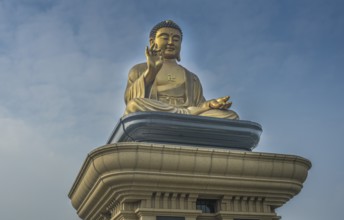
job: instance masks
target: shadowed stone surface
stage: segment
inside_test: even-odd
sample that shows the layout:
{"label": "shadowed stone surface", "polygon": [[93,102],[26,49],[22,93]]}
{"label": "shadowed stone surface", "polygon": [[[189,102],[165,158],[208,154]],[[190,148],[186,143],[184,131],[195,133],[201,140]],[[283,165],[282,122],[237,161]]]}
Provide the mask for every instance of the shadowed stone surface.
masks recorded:
{"label": "shadowed stone surface", "polygon": [[248,121],[238,120],[222,119],[209,117],[186,115],[169,113],[155,112],[139,112],[128,115],[121,118],[108,141],[107,144],[122,142],[143,142],[160,143],[182,145],[188,145],[202,147],[210,147],[236,149],[250,151],[257,146],[263,128],[257,123]]}

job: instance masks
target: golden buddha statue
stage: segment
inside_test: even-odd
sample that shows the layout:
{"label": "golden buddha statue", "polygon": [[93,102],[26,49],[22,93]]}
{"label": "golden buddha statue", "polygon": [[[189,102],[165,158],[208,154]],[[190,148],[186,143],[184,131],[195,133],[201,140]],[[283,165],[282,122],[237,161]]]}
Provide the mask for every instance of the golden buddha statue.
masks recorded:
{"label": "golden buddha statue", "polygon": [[238,114],[231,110],[228,110],[232,103],[228,101],[229,96],[219,98],[206,101],[204,97],[201,84],[197,76],[176,62],[180,60],[181,41],[183,36],[181,28],[171,20],[167,20],[157,24],[150,32],[149,47],[146,47],[145,53],[146,57],[146,63],[137,64],[130,70],[125,95],[126,108],[125,115],[136,112],[149,111],[156,111],[195,115],[231,119],[239,119]]}

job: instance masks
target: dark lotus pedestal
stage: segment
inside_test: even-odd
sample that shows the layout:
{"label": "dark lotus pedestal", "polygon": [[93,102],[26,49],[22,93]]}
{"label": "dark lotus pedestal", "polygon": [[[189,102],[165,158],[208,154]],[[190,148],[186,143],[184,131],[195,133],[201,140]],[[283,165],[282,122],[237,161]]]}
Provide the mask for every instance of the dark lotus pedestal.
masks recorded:
{"label": "dark lotus pedestal", "polygon": [[161,143],[179,145],[188,145],[202,147],[211,147],[243,150],[250,151],[257,146],[262,130],[261,126],[257,123],[249,121],[222,119],[207,117],[157,112],[140,112],[122,117],[113,132],[107,143],[107,144],[123,142],[142,142]]}

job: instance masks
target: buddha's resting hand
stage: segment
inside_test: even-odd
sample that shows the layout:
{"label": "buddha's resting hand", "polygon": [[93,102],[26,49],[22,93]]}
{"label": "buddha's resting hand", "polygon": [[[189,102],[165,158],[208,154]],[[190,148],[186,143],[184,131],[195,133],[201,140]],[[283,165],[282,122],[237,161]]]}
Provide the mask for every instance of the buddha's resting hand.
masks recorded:
{"label": "buddha's resting hand", "polygon": [[147,63],[147,69],[144,74],[145,83],[147,84],[151,84],[154,80],[157,74],[160,70],[163,64],[163,50],[157,50],[157,46],[156,44],[152,44],[149,49],[147,46],[145,52]]}
{"label": "buddha's resting hand", "polygon": [[187,108],[192,115],[198,115],[211,109],[215,109],[224,110],[229,109],[232,104],[233,103],[228,101],[230,97],[229,96],[225,96],[217,99],[213,99],[205,102],[200,106],[197,107],[193,106]]}
{"label": "buddha's resting hand", "polygon": [[208,101],[209,105],[210,108],[213,109],[219,109],[224,110],[230,108],[230,107],[232,104],[232,102],[228,101],[230,97],[229,96],[225,96],[217,99],[215,99]]}

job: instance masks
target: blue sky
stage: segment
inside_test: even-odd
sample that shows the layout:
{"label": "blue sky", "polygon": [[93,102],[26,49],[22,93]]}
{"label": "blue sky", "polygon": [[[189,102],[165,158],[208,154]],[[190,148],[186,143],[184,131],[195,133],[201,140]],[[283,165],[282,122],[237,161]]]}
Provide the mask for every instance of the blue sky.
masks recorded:
{"label": "blue sky", "polygon": [[285,219],[302,220],[342,219],[342,199],[344,195],[343,152],[344,122],[343,110],[344,78],[344,3],[339,0],[320,1],[316,0],[265,1],[231,0],[216,1],[194,0],[187,1],[175,0],[128,1],[94,0],[0,0],[0,173],[2,177],[0,185],[0,218],[8,220],[27,219],[44,219],[57,220],[78,218],[67,196],[70,188],[87,154],[96,147],[103,146],[124,110],[123,96],[128,71],[134,64],[145,61],[144,49],[147,44],[150,28],[159,21],[171,18],[182,27],[184,34],[181,64],[199,76],[207,99],[230,95],[233,102],[232,108],[238,112],[242,119],[260,123],[264,129],[259,146],[253,151],[299,155],[309,159],[314,163],[301,193],[276,211]]}

